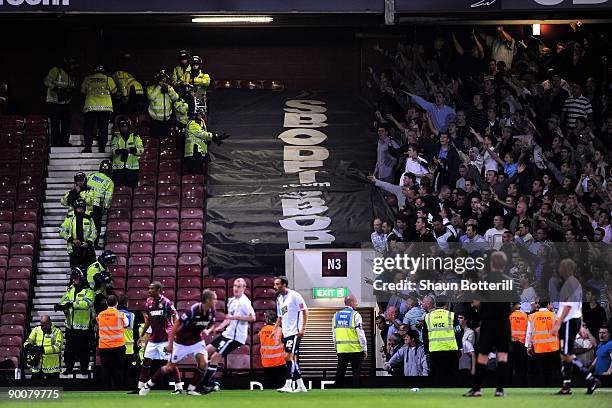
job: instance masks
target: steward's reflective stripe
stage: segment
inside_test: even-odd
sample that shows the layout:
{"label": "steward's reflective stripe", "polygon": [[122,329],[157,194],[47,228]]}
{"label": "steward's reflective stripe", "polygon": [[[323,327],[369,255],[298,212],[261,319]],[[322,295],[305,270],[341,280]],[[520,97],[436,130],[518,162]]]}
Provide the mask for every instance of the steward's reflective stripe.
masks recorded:
{"label": "steward's reflective stripe", "polygon": [[123,338],[123,334],[119,334],[117,335],[99,335],[99,338],[102,339],[119,339]]}
{"label": "steward's reflective stripe", "polygon": [[260,349],[263,350],[271,350],[282,349],[285,347],[282,344],[281,345],[275,346],[261,346]]}
{"label": "steward's reflective stripe", "polygon": [[547,339],[537,339],[532,341],[533,344],[550,343],[556,342],[558,340],[555,338],[551,338]]}
{"label": "steward's reflective stripe", "polygon": [[[448,327],[432,328],[428,330],[431,332],[440,331],[445,331],[449,330],[450,326]],[[429,326],[427,327],[429,328]]]}

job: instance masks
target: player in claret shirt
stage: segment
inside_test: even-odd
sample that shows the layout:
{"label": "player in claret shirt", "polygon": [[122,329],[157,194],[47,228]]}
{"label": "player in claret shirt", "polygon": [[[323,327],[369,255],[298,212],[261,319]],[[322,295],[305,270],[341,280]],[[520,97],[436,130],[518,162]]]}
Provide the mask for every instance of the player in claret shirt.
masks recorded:
{"label": "player in claret shirt", "polygon": [[187,391],[187,395],[201,395],[196,389],[208,369],[208,355],[205,342],[202,338],[202,334],[209,335],[213,330],[215,319],[215,306],[217,299],[216,294],[210,290],[204,290],[202,294],[202,301],[193,305],[176,320],[168,337],[168,344],[165,350],[172,355],[167,364],[159,369],[140,391],[139,395],[147,395],[155,384],[161,382],[164,376],[176,370],[176,364],[185,358],[191,356],[196,360],[196,371],[190,382]]}
{"label": "player in claret shirt", "polygon": [[[154,281],[149,286],[149,297],[146,302],[146,312],[147,316],[145,324],[143,328],[143,333],[148,333],[148,339],[146,346],[138,384],[138,388],[142,389],[146,381],[150,379],[150,369],[152,360],[162,360],[166,363],[171,356],[165,350],[168,344],[168,335],[173,325],[177,312],[171,300],[161,294],[163,287],[160,282]],[[175,383],[175,392],[180,392],[182,385],[178,368],[173,373],[172,379]],[[143,340],[140,340],[140,346],[143,347]]]}

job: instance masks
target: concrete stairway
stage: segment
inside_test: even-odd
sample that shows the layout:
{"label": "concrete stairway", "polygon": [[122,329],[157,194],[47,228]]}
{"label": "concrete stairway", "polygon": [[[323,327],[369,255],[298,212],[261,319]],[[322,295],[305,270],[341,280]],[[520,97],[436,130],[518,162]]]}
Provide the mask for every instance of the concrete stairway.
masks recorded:
{"label": "concrete stairway", "polygon": [[[74,174],[81,171],[87,174],[98,170],[100,162],[105,159],[110,159],[110,149],[107,144],[106,153],[98,153],[97,142],[94,141],[92,153],[82,154],[83,142],[81,135],[72,135],[70,141],[73,147],[52,147],[49,154],[48,175],[46,181],[45,198],[43,204],[43,223],[41,231],[37,279],[33,301],[33,306],[31,314],[31,327],[37,326],[41,315],[49,315],[56,326],[63,328],[64,324],[64,312],[54,312],[53,307],[65,292],[69,281],[70,267],[65,241],[59,237],[59,227],[65,218],[68,210],[60,205],[60,199],[72,186],[74,182]],[[77,374],[65,376],[61,373],[60,378],[87,378],[88,376]],[[30,372],[29,368],[24,374],[29,378]],[[102,232],[105,233],[105,225],[103,221]],[[80,369],[78,362],[74,370]],[[102,250],[96,250],[98,256]],[[102,239],[99,244],[104,244]]]}
{"label": "concrete stairway", "polygon": [[[31,316],[33,325],[36,325],[41,315],[48,314],[56,325],[63,326],[64,316],[62,312],[53,312],[53,306],[66,291],[70,271],[69,260],[64,240],[58,236],[59,228],[67,213],[67,209],[61,206],[60,199],[73,185],[73,178],[75,173],[81,171],[88,174],[99,169],[99,164],[102,160],[110,158],[109,146],[106,153],[98,153],[97,142],[94,141],[93,153],[82,154],[83,144],[81,135],[72,135],[70,140],[73,147],[52,147],[50,151],[48,173],[46,184],[45,199],[43,205],[43,222],[41,233],[37,280],[33,301],[34,305]],[[106,231],[103,224],[102,232]]]}

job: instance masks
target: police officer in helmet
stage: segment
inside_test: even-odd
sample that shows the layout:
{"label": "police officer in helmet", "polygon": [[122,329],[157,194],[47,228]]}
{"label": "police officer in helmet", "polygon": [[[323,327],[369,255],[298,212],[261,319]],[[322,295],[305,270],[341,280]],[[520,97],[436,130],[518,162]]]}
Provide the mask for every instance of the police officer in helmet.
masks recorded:
{"label": "police officer in helmet", "polygon": [[[99,231],[101,229],[104,209],[109,210],[114,190],[114,183],[112,179],[112,165],[110,160],[104,160],[100,163],[99,170],[100,171],[89,174],[87,178],[87,185],[93,190],[92,197],[92,217]],[[94,243],[98,247],[99,236]]]}
{"label": "police officer in helmet", "polygon": [[110,250],[104,250],[96,261],[91,264],[87,269],[87,283],[89,288],[93,290],[95,294],[94,307],[96,314],[105,309],[106,307],[105,300],[107,296],[113,293],[112,277],[108,267],[116,261],[116,254]]}
{"label": "police officer in helmet", "polygon": [[78,267],[84,265],[88,265],[95,260],[94,242],[97,238],[98,234],[96,226],[90,215],[86,213],[86,202],[81,197],[75,200],[73,205],[74,211],[69,213],[60,227],[59,236],[67,241],[67,249],[70,259],[71,268]]}

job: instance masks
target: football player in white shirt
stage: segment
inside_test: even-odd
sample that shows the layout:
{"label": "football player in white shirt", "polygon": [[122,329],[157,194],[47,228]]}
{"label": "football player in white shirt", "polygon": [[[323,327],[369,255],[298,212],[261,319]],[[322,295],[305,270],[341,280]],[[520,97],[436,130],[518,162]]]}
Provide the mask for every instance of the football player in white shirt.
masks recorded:
{"label": "football player in white shirt", "polygon": [[[285,386],[277,390],[280,392],[306,392],[307,390],[303,381],[297,359],[299,352],[299,346],[301,339],[304,335],[308,319],[308,310],[302,296],[297,292],[288,288],[288,279],[283,276],[274,279],[274,288],[277,294],[277,313],[278,317],[275,326],[275,331],[279,324],[282,328],[282,340],[285,346],[286,378]],[[294,379],[297,383],[297,388],[293,390],[292,385]]]}
{"label": "football player in white shirt", "polygon": [[207,393],[220,390],[214,383],[214,378],[219,362],[230,353],[246,343],[249,329],[249,323],[256,321],[255,313],[250,300],[244,293],[247,286],[246,281],[242,278],[237,278],[233,284],[233,297],[228,299],[227,313],[224,320],[214,331],[223,333],[214,339],[206,347],[211,362],[202,381],[202,385],[210,387],[203,390]]}
{"label": "football player in white shirt", "polygon": [[561,261],[558,266],[560,275],[565,281],[561,289],[559,297],[559,308],[552,329],[553,334],[558,334],[560,343],[560,350],[562,365],[561,370],[561,374],[563,381],[562,389],[556,394],[561,395],[568,395],[572,394],[571,388],[572,374],[574,366],[586,377],[587,389],[587,394],[591,394],[600,386],[600,381],[594,377],[576,356],[575,351],[575,339],[581,327],[582,313],[582,288],[578,279],[574,276],[577,270],[577,265],[573,260],[568,258]]}

